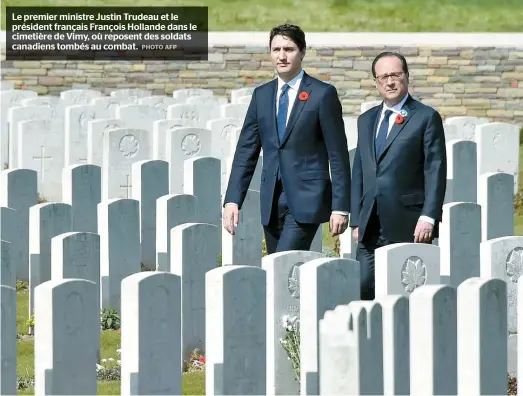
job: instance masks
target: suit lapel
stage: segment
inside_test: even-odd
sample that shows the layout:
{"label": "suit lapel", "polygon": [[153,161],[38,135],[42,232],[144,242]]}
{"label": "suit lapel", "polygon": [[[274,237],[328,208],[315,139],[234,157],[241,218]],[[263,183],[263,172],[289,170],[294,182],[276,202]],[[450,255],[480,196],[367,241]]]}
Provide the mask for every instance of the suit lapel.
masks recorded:
{"label": "suit lapel", "polygon": [[376,163],[376,133],[379,120],[382,109],[383,104],[380,104],[382,105],[376,107],[373,115],[370,116],[369,123],[369,127],[371,131],[369,135],[370,137],[371,156],[374,164]]}
{"label": "suit lapel", "polygon": [[298,89],[298,92],[296,96],[286,128],[285,133],[280,146],[286,142],[290,135],[298,119],[301,112],[306,104],[307,100],[300,100],[299,96],[301,92],[307,92],[309,95],[312,90],[310,86],[310,79],[308,75],[304,72],[302,80]]}
{"label": "suit lapel", "polygon": [[402,124],[394,123],[388,136],[384,147],[379,158],[378,157],[378,162],[381,160],[389,147],[410,120],[415,112],[414,102],[412,98],[409,93],[409,96],[402,108],[402,110],[406,110],[408,114],[403,117],[404,119]]}
{"label": "suit lapel", "polygon": [[270,99],[269,103],[271,103],[270,110],[269,119],[272,120],[272,127],[274,136],[276,140],[276,142],[279,142],[279,139],[277,125],[276,110],[276,106],[277,98],[276,100],[277,93],[277,89],[278,79],[274,79],[270,85],[269,83],[269,91]]}

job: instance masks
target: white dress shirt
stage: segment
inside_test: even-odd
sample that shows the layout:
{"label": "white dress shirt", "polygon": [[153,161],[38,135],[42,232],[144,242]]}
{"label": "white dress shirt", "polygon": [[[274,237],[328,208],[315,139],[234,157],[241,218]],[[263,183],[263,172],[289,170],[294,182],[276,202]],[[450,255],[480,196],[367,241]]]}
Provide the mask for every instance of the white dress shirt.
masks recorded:
{"label": "white dress shirt", "polygon": [[[407,93],[401,102],[392,107],[388,107],[384,102],[382,109],[379,122],[376,131],[376,137],[379,130],[380,126],[383,121],[386,110],[391,110],[393,112],[389,117],[389,125],[387,135],[388,136],[393,126],[394,126],[395,120],[407,99],[409,94]],[[434,226],[435,220],[427,216],[422,216],[418,219],[428,222]]]}

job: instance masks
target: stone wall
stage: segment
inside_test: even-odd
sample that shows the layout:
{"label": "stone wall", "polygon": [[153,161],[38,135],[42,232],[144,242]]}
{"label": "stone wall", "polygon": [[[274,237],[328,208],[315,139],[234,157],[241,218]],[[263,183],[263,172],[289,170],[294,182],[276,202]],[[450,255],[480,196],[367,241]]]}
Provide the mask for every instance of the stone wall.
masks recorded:
{"label": "stone wall", "polygon": [[[312,75],[336,85],[341,99],[345,115],[356,115],[360,113],[360,103],[378,98],[371,72],[371,63],[375,55],[384,50],[397,50],[407,57],[411,76],[410,89],[414,96],[439,110],[443,116],[485,116],[494,121],[505,121],[523,124],[523,35],[432,34],[343,34],[313,33],[307,35],[309,49],[304,61],[304,69]],[[125,62],[6,61],[2,58],[2,79],[11,80],[17,87],[35,90],[41,94],[55,95],[77,83],[88,84],[93,88],[108,92],[116,88],[140,87],[152,90],[154,94],[171,94],[172,90],[188,87],[202,87],[211,89],[218,95],[227,95],[231,89],[265,83],[274,77],[267,48],[268,37],[266,33],[212,33],[209,37],[209,60],[205,62],[167,62],[159,61]]]}

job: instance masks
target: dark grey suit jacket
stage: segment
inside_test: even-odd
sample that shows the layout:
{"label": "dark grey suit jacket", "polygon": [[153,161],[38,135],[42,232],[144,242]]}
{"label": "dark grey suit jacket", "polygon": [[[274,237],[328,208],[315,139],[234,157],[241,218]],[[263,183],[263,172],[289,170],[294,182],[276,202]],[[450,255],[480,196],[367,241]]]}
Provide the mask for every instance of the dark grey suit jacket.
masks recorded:
{"label": "dark grey suit jacket", "polygon": [[382,105],[370,109],[358,117],[358,142],[354,159],[351,189],[351,208],[350,227],[359,227],[359,239],[361,242],[374,206],[376,203],[384,238],[394,242],[414,242],[413,234],[420,215],[424,215],[435,219],[433,237],[438,238],[438,224],[441,220],[446,187],[447,166],[445,138],[442,118],[436,110],[414,99],[409,95],[402,109],[408,111],[402,124],[393,124],[384,149],[378,159],[375,154],[375,140],[377,128],[382,109]]}

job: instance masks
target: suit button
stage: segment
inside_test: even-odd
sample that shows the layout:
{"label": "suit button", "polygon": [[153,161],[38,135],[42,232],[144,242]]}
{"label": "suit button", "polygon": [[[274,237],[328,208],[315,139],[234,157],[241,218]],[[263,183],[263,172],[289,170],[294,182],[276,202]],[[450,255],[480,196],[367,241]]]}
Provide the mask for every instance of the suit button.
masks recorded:
{"label": "suit button", "polygon": [[273,172],[275,173],[272,175],[277,176],[277,172]]}
{"label": "suit button", "polygon": [[284,150],[280,149],[279,148],[279,152],[282,152]]}

